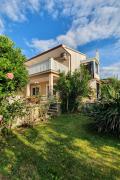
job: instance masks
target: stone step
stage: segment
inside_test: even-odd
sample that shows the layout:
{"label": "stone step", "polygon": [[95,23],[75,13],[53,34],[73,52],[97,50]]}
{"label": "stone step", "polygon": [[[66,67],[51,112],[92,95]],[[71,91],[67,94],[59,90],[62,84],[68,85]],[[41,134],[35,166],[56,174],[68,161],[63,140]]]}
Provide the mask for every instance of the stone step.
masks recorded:
{"label": "stone step", "polygon": [[57,116],[59,113],[59,107],[58,103],[52,103],[49,105],[48,114],[48,115],[53,116]]}
{"label": "stone step", "polygon": [[55,113],[51,112],[46,113],[51,116],[54,116],[58,114],[57,112],[53,112]]}
{"label": "stone step", "polygon": [[49,109],[58,109],[58,107],[53,107],[49,106]]}
{"label": "stone step", "polygon": [[55,103],[53,104],[49,104],[52,106],[57,106],[57,104]]}

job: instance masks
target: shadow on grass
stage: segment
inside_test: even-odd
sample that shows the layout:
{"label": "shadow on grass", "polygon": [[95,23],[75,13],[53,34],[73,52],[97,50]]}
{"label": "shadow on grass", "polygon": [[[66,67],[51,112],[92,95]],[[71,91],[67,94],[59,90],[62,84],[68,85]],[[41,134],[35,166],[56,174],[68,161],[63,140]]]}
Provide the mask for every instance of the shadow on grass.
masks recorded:
{"label": "shadow on grass", "polygon": [[31,179],[39,180],[41,179],[46,180],[59,179],[70,180],[85,179],[83,180],[98,179],[102,180],[105,179],[109,179],[113,180],[120,177],[120,169],[119,171],[120,163],[119,142],[111,139],[105,138],[88,131],[87,129],[89,122],[84,116],[79,116],[75,115],[67,116],[64,115],[56,119],[45,125],[27,129],[25,130],[22,129],[18,132],[13,133],[11,138],[6,139],[2,140],[0,144],[0,173],[9,179],[18,179],[22,180]]}

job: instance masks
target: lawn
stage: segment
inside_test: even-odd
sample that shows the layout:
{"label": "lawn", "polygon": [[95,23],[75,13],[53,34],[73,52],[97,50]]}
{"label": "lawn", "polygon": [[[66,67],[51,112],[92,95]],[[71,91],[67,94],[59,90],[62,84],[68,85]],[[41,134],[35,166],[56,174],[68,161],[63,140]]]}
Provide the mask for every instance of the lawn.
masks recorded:
{"label": "lawn", "polygon": [[0,143],[0,179],[19,180],[63,180],[80,180],[104,180],[108,179],[111,180],[120,179],[120,140],[111,137],[107,137],[104,135],[99,135],[96,133],[89,130],[88,125],[91,121],[91,119],[82,115],[63,115],[51,120],[47,123],[43,123],[34,127],[34,128],[21,129],[14,131],[10,138],[2,139]]}

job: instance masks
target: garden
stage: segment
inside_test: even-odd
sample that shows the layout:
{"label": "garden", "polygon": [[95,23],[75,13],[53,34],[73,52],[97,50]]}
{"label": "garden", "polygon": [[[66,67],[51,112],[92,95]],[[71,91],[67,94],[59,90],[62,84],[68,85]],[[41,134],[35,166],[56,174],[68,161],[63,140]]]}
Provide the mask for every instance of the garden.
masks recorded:
{"label": "garden", "polygon": [[91,123],[91,119],[83,115],[64,115],[55,118],[46,123],[42,123],[38,125],[33,128],[26,128],[28,129],[21,128],[13,131],[13,132],[9,138],[3,138],[0,142],[0,176],[4,179],[21,179],[19,180],[33,179],[37,180],[42,179],[46,180],[47,179],[51,180],[56,179],[83,179],[87,180],[92,179],[97,179],[101,180],[105,179],[114,180],[120,178],[120,143],[119,139],[108,136],[101,134],[97,134],[97,132],[89,130],[88,127],[89,123]]}
{"label": "garden", "polygon": [[114,180],[120,179],[120,81],[115,78],[109,78],[101,81],[99,99],[92,104],[85,104],[83,100],[85,98],[91,96],[92,91],[89,87],[90,76],[86,68],[82,66],[73,73],[68,72],[67,74],[61,73],[58,81],[55,87],[55,91],[59,92],[59,97],[61,105],[61,115],[57,116],[52,116],[48,115],[48,111],[50,104],[53,100],[49,100],[46,104],[42,105],[40,96],[37,97],[37,103],[30,103],[30,99],[24,98],[19,96],[20,92],[24,92],[24,89],[29,80],[28,73],[24,64],[27,58],[22,53],[8,37],[4,36],[0,36],[0,179],[10,179],[14,180],[39,179],[47,180],[68,179],[83,179],[87,180],[91,179],[100,180],[107,179]]}

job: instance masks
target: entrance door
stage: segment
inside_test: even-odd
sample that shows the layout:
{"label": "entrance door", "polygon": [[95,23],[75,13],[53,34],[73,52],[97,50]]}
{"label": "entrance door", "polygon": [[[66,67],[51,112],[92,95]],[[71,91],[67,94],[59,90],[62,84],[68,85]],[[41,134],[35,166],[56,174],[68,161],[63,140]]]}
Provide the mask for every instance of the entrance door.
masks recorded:
{"label": "entrance door", "polygon": [[31,94],[32,96],[36,96],[40,94],[40,87],[38,86],[33,86],[32,89]]}

